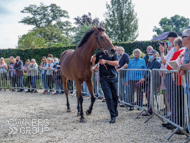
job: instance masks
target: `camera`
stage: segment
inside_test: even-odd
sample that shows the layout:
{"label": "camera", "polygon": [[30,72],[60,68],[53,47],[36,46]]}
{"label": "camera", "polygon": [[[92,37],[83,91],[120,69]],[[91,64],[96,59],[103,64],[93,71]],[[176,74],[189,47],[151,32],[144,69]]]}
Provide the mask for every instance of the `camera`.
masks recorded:
{"label": "camera", "polygon": [[156,44],[159,46],[159,44],[163,46],[164,46],[164,43],[166,43],[166,48],[168,48],[168,43],[163,41],[161,41]]}

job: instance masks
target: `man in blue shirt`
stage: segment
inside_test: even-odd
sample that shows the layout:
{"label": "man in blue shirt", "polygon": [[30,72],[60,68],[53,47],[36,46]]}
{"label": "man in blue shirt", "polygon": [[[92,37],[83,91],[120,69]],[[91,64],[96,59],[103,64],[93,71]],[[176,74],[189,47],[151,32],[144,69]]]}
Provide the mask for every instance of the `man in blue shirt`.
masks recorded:
{"label": "man in blue shirt", "polygon": [[118,58],[116,53],[113,57],[109,57],[107,54],[100,51],[92,58],[92,65],[95,66],[98,62],[100,63],[99,70],[101,87],[102,87],[106,101],[107,106],[110,113],[111,119],[109,122],[110,123],[115,123],[116,118],[118,115],[117,107],[118,101],[118,97],[117,93],[118,91],[118,87],[117,83],[118,81],[117,76],[117,72],[115,68],[115,66],[118,66]]}
{"label": "man in blue shirt", "polygon": [[[120,46],[119,45],[117,49],[118,61],[119,59],[119,64],[117,68],[117,72],[120,72],[120,76],[119,79],[120,77],[119,90],[120,88],[119,92],[120,90],[119,96],[121,101],[125,100],[127,99],[126,92],[126,88],[125,84],[126,80],[126,74],[124,73],[127,73],[123,70],[124,71],[119,71],[122,69],[126,69],[128,66],[130,59],[129,55],[126,53],[125,52],[124,48]],[[125,105],[121,104],[120,103],[120,107],[125,107]],[[128,92],[128,89],[127,90]]]}

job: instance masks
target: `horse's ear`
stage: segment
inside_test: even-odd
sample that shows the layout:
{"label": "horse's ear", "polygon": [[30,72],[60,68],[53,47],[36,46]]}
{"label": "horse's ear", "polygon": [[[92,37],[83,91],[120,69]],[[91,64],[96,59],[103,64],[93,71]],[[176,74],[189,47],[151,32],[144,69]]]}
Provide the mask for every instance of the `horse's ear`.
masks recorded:
{"label": "horse's ear", "polygon": [[103,29],[102,25],[100,23],[100,28]]}
{"label": "horse's ear", "polygon": [[98,30],[94,25],[93,27],[94,31],[97,32],[98,32]]}

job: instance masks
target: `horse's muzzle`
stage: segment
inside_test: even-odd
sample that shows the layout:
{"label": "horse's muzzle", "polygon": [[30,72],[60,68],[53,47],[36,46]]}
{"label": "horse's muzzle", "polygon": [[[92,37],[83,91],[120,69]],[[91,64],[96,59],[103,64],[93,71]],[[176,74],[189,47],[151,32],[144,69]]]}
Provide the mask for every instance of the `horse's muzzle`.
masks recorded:
{"label": "horse's muzzle", "polygon": [[107,53],[109,57],[113,57],[116,53],[116,50],[112,49],[108,49],[110,50],[106,50],[106,54]]}

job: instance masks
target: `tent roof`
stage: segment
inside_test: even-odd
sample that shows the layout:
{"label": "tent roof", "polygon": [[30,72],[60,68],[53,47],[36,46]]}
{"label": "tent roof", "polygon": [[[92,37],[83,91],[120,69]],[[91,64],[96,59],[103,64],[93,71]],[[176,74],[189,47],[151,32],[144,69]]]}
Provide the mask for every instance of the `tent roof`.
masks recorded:
{"label": "tent roof", "polygon": [[150,41],[154,41],[165,40],[166,39],[168,35],[171,31],[167,32],[164,32],[155,38]]}
{"label": "tent roof", "polygon": [[[150,41],[158,41],[163,40],[167,40],[167,37],[170,32],[173,32],[171,31],[167,31],[169,32],[164,32],[156,37],[157,38],[155,38]],[[182,33],[180,32],[176,33],[180,36],[182,36]]]}

